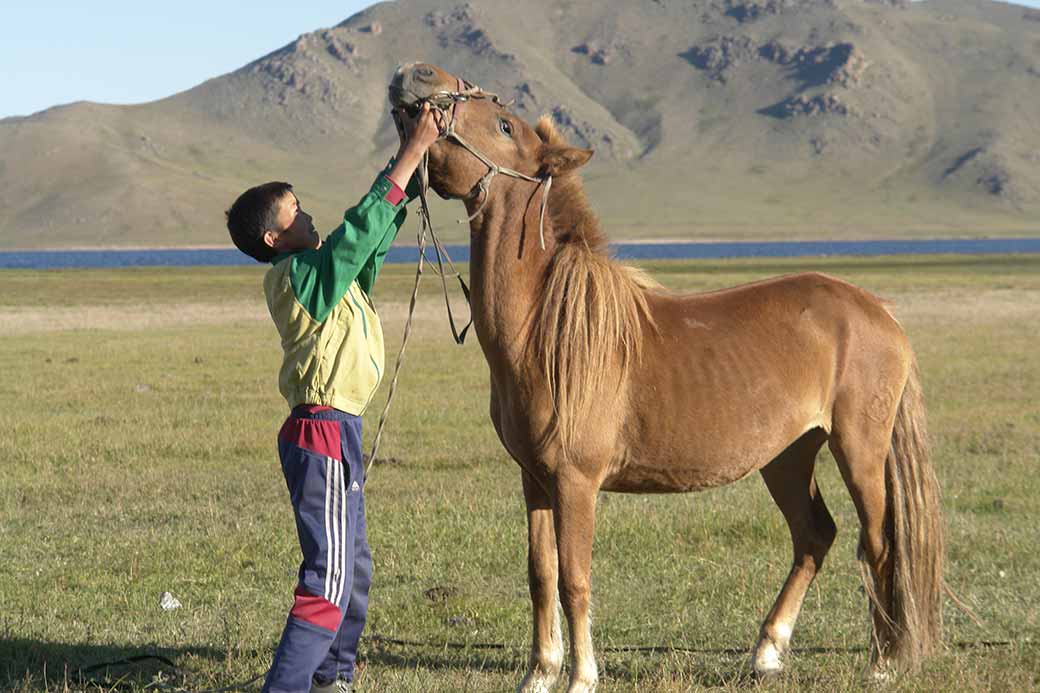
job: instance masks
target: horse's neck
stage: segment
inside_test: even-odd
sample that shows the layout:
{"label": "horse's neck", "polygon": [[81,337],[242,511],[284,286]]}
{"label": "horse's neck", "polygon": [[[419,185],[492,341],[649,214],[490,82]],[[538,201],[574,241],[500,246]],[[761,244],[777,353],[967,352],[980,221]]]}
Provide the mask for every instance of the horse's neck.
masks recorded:
{"label": "horse's neck", "polygon": [[483,211],[471,224],[471,298],[475,330],[486,354],[491,357],[493,353],[511,360],[519,358],[540,298],[539,292],[554,245],[546,219],[546,250],[541,249],[539,242],[538,203],[527,205],[529,192],[518,186],[511,186],[489,200]]}

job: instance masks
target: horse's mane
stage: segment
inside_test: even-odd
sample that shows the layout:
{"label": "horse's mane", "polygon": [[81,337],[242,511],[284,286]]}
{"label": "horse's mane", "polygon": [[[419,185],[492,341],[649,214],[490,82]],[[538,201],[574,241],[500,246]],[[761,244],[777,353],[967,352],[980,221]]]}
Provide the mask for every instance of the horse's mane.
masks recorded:
{"label": "horse's mane", "polygon": [[[565,454],[571,453],[579,431],[586,422],[593,399],[615,393],[626,381],[629,370],[640,358],[645,328],[655,329],[647,300],[647,292],[662,288],[642,271],[614,260],[608,253],[608,240],[588,202],[578,173],[573,172],[554,178],[546,212],[555,242],[555,251],[546,271],[541,303],[535,318],[530,346],[533,365],[541,370],[547,382],[556,415],[546,438],[557,438]],[[547,116],[537,123],[536,132],[546,144],[566,144]]]}

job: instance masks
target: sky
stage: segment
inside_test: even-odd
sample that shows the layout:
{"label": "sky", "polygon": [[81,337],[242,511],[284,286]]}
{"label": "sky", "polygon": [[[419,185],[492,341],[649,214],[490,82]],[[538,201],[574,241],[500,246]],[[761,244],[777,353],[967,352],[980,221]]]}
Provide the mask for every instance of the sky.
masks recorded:
{"label": "sky", "polygon": [[[126,104],[150,101],[190,88],[210,78],[232,71],[308,32],[337,24],[374,2],[370,0],[307,0],[297,3],[256,0],[250,3],[191,0],[158,3],[138,0],[23,0],[14,2],[3,12],[5,31],[0,46],[0,117],[29,114],[51,106],[79,100]],[[1040,0],[1022,0],[1021,4],[1040,8]]]}
{"label": "sky", "polygon": [[14,0],[3,9],[4,36],[0,43],[0,117],[29,114],[54,105],[80,100],[125,104],[151,101],[190,88],[210,78],[230,72],[294,40],[300,34],[336,25],[370,4],[375,0],[305,0],[301,2],[198,0],[151,2],[139,0]]}

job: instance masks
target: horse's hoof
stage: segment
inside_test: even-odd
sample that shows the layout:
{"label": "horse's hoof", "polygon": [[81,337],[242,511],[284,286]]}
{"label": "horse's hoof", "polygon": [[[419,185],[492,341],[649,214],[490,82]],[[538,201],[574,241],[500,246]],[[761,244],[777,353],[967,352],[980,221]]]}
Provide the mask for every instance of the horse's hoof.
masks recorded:
{"label": "horse's hoof", "polygon": [[781,676],[784,670],[783,665],[772,668],[766,668],[752,667],[752,676],[757,681],[764,681],[773,680]]}
{"label": "horse's hoof", "polygon": [[783,672],[783,664],[772,668],[758,667],[751,667],[751,674],[755,677],[755,681],[771,681],[771,679],[779,677]]}
{"label": "horse's hoof", "polygon": [[879,686],[887,685],[893,682],[896,678],[896,671],[885,663],[875,663],[866,670],[865,677],[867,683]]}
{"label": "horse's hoof", "polygon": [[547,674],[531,671],[526,675],[517,689],[517,693],[551,693],[555,685],[558,675],[556,674]]}
{"label": "horse's hoof", "polygon": [[589,682],[585,681],[572,681],[568,687],[567,693],[595,693],[598,681]]}
{"label": "horse's hoof", "polygon": [[752,664],[752,668],[754,675],[757,679],[762,680],[773,678],[781,674],[784,668],[778,648],[772,643],[767,641],[761,644],[757,647],[753,656]]}

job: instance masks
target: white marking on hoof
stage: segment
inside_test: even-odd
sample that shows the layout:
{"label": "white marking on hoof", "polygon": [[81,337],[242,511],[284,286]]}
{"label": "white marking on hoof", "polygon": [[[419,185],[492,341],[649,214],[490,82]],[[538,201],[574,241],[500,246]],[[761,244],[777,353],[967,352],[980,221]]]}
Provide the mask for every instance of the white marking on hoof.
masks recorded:
{"label": "white marking on hoof", "polygon": [[755,674],[761,677],[771,676],[780,673],[783,669],[780,652],[775,645],[771,642],[760,643],[756,649],[753,661],[753,667]]}
{"label": "white marking on hoof", "polygon": [[598,684],[598,679],[594,679],[592,680],[572,680],[568,686],[567,693],[594,693]]}
{"label": "white marking on hoof", "polygon": [[563,655],[562,643],[558,640],[554,644],[560,647],[550,652],[544,653],[538,658],[533,658],[529,664],[528,671],[517,690],[520,693],[549,693],[555,685],[562,669]]}
{"label": "white marking on hoof", "polygon": [[596,660],[590,662],[584,663],[571,662],[572,669],[571,680],[567,687],[567,693],[592,693],[599,684],[599,672],[596,666]]}
{"label": "white marking on hoof", "polygon": [[567,691],[570,693],[592,693],[596,688],[598,684],[598,669],[594,657],[588,656],[580,661],[572,660],[572,676]]}
{"label": "white marking on hoof", "polygon": [[517,693],[550,693],[556,684],[563,666],[564,652],[561,625],[559,600],[557,595],[557,607],[554,612],[553,617],[552,635],[548,650],[543,650],[538,653],[532,652],[528,667],[528,671],[517,689]]}
{"label": "white marking on hoof", "polygon": [[568,688],[568,693],[593,693],[598,685],[598,669],[593,650],[591,626],[591,612],[585,619],[584,628],[580,629],[572,641],[571,676]]}
{"label": "white marking on hoof", "polygon": [[868,669],[866,678],[868,683],[876,685],[886,685],[892,683],[896,677],[896,672],[884,662],[877,662]]}
{"label": "white marking on hoof", "polygon": [[755,648],[753,659],[753,669],[757,676],[764,677],[780,673],[784,667],[782,660],[782,656],[789,644],[792,632],[791,626],[784,623],[777,623],[772,626],[773,638],[763,634]]}
{"label": "white marking on hoof", "polygon": [[517,689],[517,693],[550,693],[554,687],[556,682],[557,676],[535,671],[529,671]]}
{"label": "white marking on hoof", "polygon": [[594,658],[583,663],[571,662],[574,666],[573,673],[568,688],[568,693],[592,693],[596,688],[598,684],[598,672]]}

